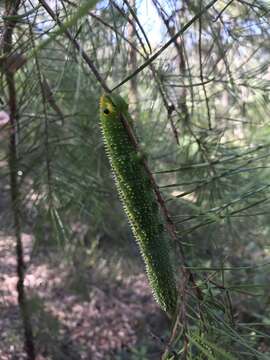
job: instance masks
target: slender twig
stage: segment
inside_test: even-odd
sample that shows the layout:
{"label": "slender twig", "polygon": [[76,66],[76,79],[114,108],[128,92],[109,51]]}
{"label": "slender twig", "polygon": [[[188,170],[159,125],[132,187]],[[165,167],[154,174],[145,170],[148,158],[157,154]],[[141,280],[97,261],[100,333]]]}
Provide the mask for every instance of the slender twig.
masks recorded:
{"label": "slender twig", "polygon": [[[157,0],[152,0],[153,4],[156,8],[158,13],[162,19],[167,29],[167,30],[171,37],[173,37],[174,36],[173,31],[170,27],[169,24],[169,20],[165,18],[165,11],[162,9],[161,11],[161,7],[159,4]],[[177,144],[179,145],[179,138],[177,129],[174,123],[172,118],[172,114],[175,109],[175,106],[173,105],[171,106],[166,106],[168,115],[168,117],[173,134]],[[180,48],[176,38],[174,41],[174,44],[176,48],[180,61],[181,63],[182,61],[181,53]],[[151,64],[152,66],[154,65],[152,64]]]}
{"label": "slender twig", "polygon": [[[211,217],[211,219],[207,220],[204,222],[198,224],[186,230],[181,232],[181,236],[183,236],[187,235],[200,228],[214,223],[220,220],[226,219],[228,216],[232,216],[237,213],[244,211],[248,209],[256,206],[269,200],[267,197],[265,198],[245,207],[238,210],[236,210],[232,212],[227,215],[225,215],[219,214],[221,215]],[[232,201],[227,204],[226,204],[221,207],[223,211],[235,203],[249,197],[250,195],[251,194],[246,195],[245,193],[245,196],[239,198],[235,201]],[[253,192],[252,195],[260,192],[270,187],[270,184]]]}
{"label": "slender twig", "polygon": [[270,152],[265,154],[254,158],[251,158],[247,160],[243,163],[235,167],[226,170],[209,178],[205,179],[200,179],[178,183],[169,184],[161,186],[159,187],[162,188],[167,188],[183,186],[196,184],[200,184],[197,186],[204,186],[218,179],[225,177],[233,176],[233,175],[245,172],[256,171],[260,169],[264,169],[269,168],[269,166],[263,165],[256,166],[251,168],[246,168],[254,162],[261,160],[270,156]]}
{"label": "slender twig", "polygon": [[196,21],[210,8],[219,0],[213,0],[200,11],[189,21],[167,42],[154,54],[145,62],[134,72],[128,76],[116,86],[111,90],[113,91],[118,88],[124,84],[139,73],[144,69],[158,57],[181,35]]}
{"label": "slender twig", "polygon": [[180,333],[183,338],[184,342],[183,351],[183,355],[181,359],[186,360],[187,353],[188,347],[188,339],[186,335],[187,329],[187,311],[186,307],[187,299],[187,293],[186,289],[188,285],[188,279],[189,278],[185,277],[180,285],[180,298],[178,302],[179,311],[177,312],[175,321],[172,328],[170,336],[163,353],[162,356],[162,360],[167,360],[168,356],[172,351],[172,347],[173,343],[177,336],[179,336],[179,325],[181,328]]}
{"label": "slender twig", "polygon": [[122,33],[106,22],[100,17],[95,14],[91,12],[89,12],[89,15],[96,20],[106,27],[107,27],[111,30],[126,42],[128,43],[130,47],[131,47],[145,60],[147,59],[143,53],[127,38]]}
{"label": "slender twig", "polygon": [[[186,72],[186,63],[184,53],[183,38],[178,37],[174,39],[173,43],[177,53],[178,57],[179,70],[181,77],[184,77]],[[174,15],[168,16],[164,9],[160,4],[158,0],[152,0],[153,4],[155,7],[165,26],[170,37],[173,38],[175,34],[175,27],[170,26],[170,22]],[[186,102],[186,89],[184,88],[180,90],[180,93],[177,102],[181,112],[181,120],[182,118],[185,124],[189,118],[189,114],[188,109]],[[176,127],[170,115],[169,119],[173,132],[174,136],[176,139],[177,144],[179,144],[178,132]]]}
{"label": "slender twig", "polygon": [[63,30],[67,37],[78,51],[87,64],[90,69],[102,87],[106,92],[110,92],[111,91],[102,77],[94,64],[90,58],[84,50],[78,41],[73,37],[71,33],[64,25],[56,14],[54,13],[53,9],[49,6],[45,0],[39,0],[39,1],[44,8],[51,17],[59,26]]}
{"label": "slender twig", "polygon": [[[46,79],[42,74],[37,54],[34,54],[34,58],[36,67],[38,80],[41,91],[42,99],[42,103],[44,118],[44,138],[45,152],[46,166],[47,180],[48,196],[49,210],[53,209],[53,196],[52,165],[51,167],[52,160],[50,154],[50,145],[51,145],[49,140],[50,136],[49,123],[48,114],[46,104],[48,102],[56,112],[60,111],[61,118],[63,122],[63,116],[60,110],[57,105],[53,99],[51,91],[48,83]],[[31,42],[34,49],[35,44],[32,31],[30,26],[29,32],[30,30]],[[56,105],[56,110],[55,108]]]}
{"label": "slender twig", "polygon": [[138,38],[140,45],[141,45],[144,52],[147,57],[147,55],[148,53],[146,49],[143,41],[142,40],[140,35],[137,30],[135,25],[130,17],[126,15],[125,11],[113,0],[110,0],[111,3],[123,17],[123,18],[127,20],[127,21],[133,28],[137,38]]}
{"label": "slender twig", "polygon": [[43,95],[48,103],[55,112],[59,117],[61,120],[63,126],[65,120],[65,116],[57,103],[57,102],[53,94],[53,92],[48,81],[43,74],[42,79],[42,89]]}
{"label": "slender twig", "polygon": [[171,87],[188,88],[189,88],[205,85],[215,80],[213,77],[212,79],[206,80],[204,80],[204,82],[197,83],[185,84],[180,84],[168,83],[167,85]]}
{"label": "slender twig", "polygon": [[[54,96],[49,82],[45,77],[43,74],[42,79],[42,95],[47,101],[56,114],[58,115],[61,120],[63,126],[65,120],[65,116],[62,111],[58,105],[56,100]],[[33,31],[30,20],[29,15],[26,15],[29,26],[29,29],[30,37],[33,48],[35,48],[35,43]],[[37,54],[34,54],[34,56],[36,64],[37,64],[38,60],[37,58]],[[25,14],[26,12],[26,7],[24,3]],[[40,77],[39,80],[38,80],[41,86],[40,79]],[[36,19],[37,14],[36,12],[35,17]],[[39,65],[36,66],[39,67]]]}
{"label": "slender twig", "polygon": [[183,164],[181,167],[173,169],[163,170],[155,172],[155,174],[172,173],[180,171],[192,170],[198,168],[202,168],[212,166],[217,164],[221,164],[227,162],[233,161],[237,159],[239,159],[247,155],[249,155],[258,151],[264,148],[270,147],[270,143],[262,145],[263,144],[261,144],[246,151],[242,153],[233,155],[218,159],[210,161],[210,162],[197,163],[189,164]]}
{"label": "slender twig", "polygon": [[208,127],[210,131],[212,129],[211,118],[210,108],[209,104],[209,100],[204,82],[203,66],[202,59],[202,19],[200,16],[199,21],[199,40],[198,44],[199,52],[199,57],[200,75],[200,79],[202,84],[205,101],[207,111],[208,123]]}
{"label": "slender twig", "polygon": [[[179,144],[178,132],[173,122],[172,118],[172,114],[175,109],[174,105],[169,103],[168,101],[157,72],[155,68],[153,63],[149,63],[149,67],[155,80],[157,88],[161,96],[164,105],[167,111],[167,115],[177,144]],[[94,14],[90,12],[89,15],[98,21],[102,24],[107,27],[113,31],[120,37],[129,44],[129,46],[137,52],[144,60],[145,62],[148,58],[148,54],[147,56],[146,50],[144,50],[145,54],[144,54],[128,39],[121,33],[116,29],[95,14]],[[140,43],[142,46],[142,42],[140,38],[137,33],[136,29],[132,23],[132,21],[130,25],[133,27],[135,33],[136,33]],[[116,3],[115,6],[119,12],[121,11],[121,7],[120,9]],[[129,23],[130,19],[124,14],[120,13],[126,18]]]}
{"label": "slender twig", "polygon": [[[145,158],[143,158],[143,165],[146,172],[150,180],[158,202],[162,211],[165,221],[168,232],[173,240],[177,242],[179,246],[179,250],[181,259],[181,269],[184,279],[186,279],[192,284],[198,300],[203,300],[203,295],[201,291],[196,282],[192,273],[188,268],[188,264],[187,264],[183,249],[181,245],[178,240],[177,231],[167,208],[164,200],[159,190],[159,188],[156,182]],[[141,152],[140,151],[139,145],[136,137],[133,132],[133,130],[122,113],[121,120],[134,147],[137,152]]]}
{"label": "slender twig", "polygon": [[[13,72],[6,70],[5,75],[7,84],[8,100],[10,124],[9,149],[10,187],[11,197],[16,243],[17,269],[18,283],[17,281],[18,302],[22,318],[24,330],[24,344],[28,360],[35,360],[35,348],[30,313],[27,302],[24,285],[25,271],[25,265],[21,232],[21,203],[18,179],[18,167],[17,142],[18,115],[17,98],[15,80],[15,76]],[[4,31],[2,43],[2,47],[4,55],[9,55],[12,50],[13,35],[14,29],[16,25],[16,21],[4,20]],[[21,2],[20,0],[12,2],[6,0],[6,16],[16,16]]]}
{"label": "slender twig", "polygon": [[145,32],[143,27],[140,22],[137,16],[135,11],[133,10],[132,6],[130,6],[129,2],[127,0],[123,0],[124,2],[127,6],[133,18],[136,22],[138,25],[142,33],[143,34],[149,48],[151,54],[152,50],[151,45]]}
{"label": "slender twig", "polygon": [[215,19],[214,18],[213,22],[216,22],[222,15],[227,8],[231,5],[234,0],[230,0],[225,6],[219,13]]}

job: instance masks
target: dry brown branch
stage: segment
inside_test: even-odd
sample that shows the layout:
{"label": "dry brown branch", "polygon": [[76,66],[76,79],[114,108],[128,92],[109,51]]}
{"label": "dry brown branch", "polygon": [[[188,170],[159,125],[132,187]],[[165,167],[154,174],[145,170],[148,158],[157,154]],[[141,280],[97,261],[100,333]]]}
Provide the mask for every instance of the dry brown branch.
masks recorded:
{"label": "dry brown branch", "polygon": [[[10,132],[9,137],[9,159],[10,181],[10,190],[13,216],[15,236],[16,240],[17,273],[18,279],[17,286],[18,298],[18,302],[23,323],[24,331],[24,344],[28,360],[35,360],[35,351],[32,326],[24,285],[25,271],[24,253],[21,235],[21,203],[19,186],[18,181],[18,168],[17,145],[18,113],[16,87],[14,71],[7,67],[4,71],[7,85],[9,116],[10,125],[9,128]],[[13,48],[13,33],[16,25],[15,21],[4,20],[4,32],[1,47],[4,56],[8,57]],[[13,2],[6,0],[5,10],[5,14],[7,17],[16,15],[22,1],[18,0]]]}
{"label": "dry brown branch", "polygon": [[[155,180],[151,171],[145,158],[143,158],[143,164],[146,172],[150,180],[157,198],[159,204],[163,214],[168,232],[173,240],[176,241],[179,246],[180,253],[182,265],[181,266],[181,271],[184,278],[189,281],[186,283],[191,283],[196,295],[199,300],[203,300],[203,295],[200,289],[197,285],[192,272],[188,269],[188,265],[186,261],[183,249],[180,243],[177,235],[177,231],[167,208],[164,200],[159,190],[159,188]],[[139,144],[135,136],[131,127],[126,119],[122,115],[121,119],[124,126],[133,145],[137,152],[140,152]]]}
{"label": "dry brown branch", "polygon": [[60,28],[62,28],[64,32],[67,37],[72,43],[84,60],[102,87],[106,92],[110,92],[110,90],[94,64],[90,58],[84,50],[78,41],[74,38],[69,30],[63,25],[58,16],[54,13],[53,9],[49,6],[45,0],[39,0],[40,3],[53,20],[58,24]]}

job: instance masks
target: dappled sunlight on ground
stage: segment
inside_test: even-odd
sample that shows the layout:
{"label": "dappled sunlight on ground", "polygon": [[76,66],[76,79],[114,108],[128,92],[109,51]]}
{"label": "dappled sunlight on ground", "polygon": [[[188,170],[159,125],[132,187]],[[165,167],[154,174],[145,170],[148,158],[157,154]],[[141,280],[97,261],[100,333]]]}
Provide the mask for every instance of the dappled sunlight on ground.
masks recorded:
{"label": "dappled sunlight on ground", "polygon": [[[83,285],[77,278],[73,281],[71,278],[73,273],[68,266],[61,263],[61,258],[53,249],[51,257],[41,254],[31,258],[32,240],[30,235],[24,233],[23,240],[28,267],[25,282],[36,338],[36,344],[40,359],[115,359],[116,355],[125,352],[125,359],[129,358],[129,354],[133,346],[136,346],[147,339],[150,344],[152,340],[151,334],[159,336],[165,331],[166,319],[154,302],[144,273],[128,276],[120,280],[105,279],[101,283],[93,268],[84,269]],[[3,330],[0,336],[1,345],[0,360],[24,359],[24,354],[22,350],[22,328],[17,303],[17,296],[16,287],[17,281],[16,272],[15,239],[2,233],[0,237],[0,252],[1,260],[0,307],[1,315],[0,326]],[[83,297],[74,290],[71,285],[74,281],[86,287]],[[159,345],[153,344],[153,357],[148,357],[154,359],[160,350]],[[82,272],[82,267],[77,270]]]}

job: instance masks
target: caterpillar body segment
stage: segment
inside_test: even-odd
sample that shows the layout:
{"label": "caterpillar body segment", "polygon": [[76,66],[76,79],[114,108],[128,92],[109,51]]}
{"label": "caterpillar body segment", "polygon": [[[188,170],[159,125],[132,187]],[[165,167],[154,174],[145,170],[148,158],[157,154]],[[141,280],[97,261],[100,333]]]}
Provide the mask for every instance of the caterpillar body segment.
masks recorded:
{"label": "caterpillar body segment", "polygon": [[146,266],[147,275],[155,298],[162,308],[171,315],[175,314],[177,301],[177,293],[174,268],[170,256],[170,247],[169,240],[165,231],[162,219],[159,212],[159,207],[149,177],[148,177],[143,164],[143,158],[137,152],[121,119],[122,116],[132,126],[132,120],[128,112],[128,106],[120,96],[114,95],[102,95],[100,102],[100,121],[106,149],[115,178],[117,189],[132,228],[133,233],[137,241]]}

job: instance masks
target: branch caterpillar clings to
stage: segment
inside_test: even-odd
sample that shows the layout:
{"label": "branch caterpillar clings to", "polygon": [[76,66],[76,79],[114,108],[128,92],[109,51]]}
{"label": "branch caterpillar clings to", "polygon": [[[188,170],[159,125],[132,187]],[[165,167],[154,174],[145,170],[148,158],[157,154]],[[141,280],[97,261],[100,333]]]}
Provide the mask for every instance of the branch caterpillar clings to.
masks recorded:
{"label": "branch caterpillar clings to", "polygon": [[176,312],[177,292],[174,267],[170,255],[170,248],[169,239],[164,227],[162,218],[159,211],[159,207],[149,178],[144,168],[142,156],[137,152],[123,123],[123,118],[133,127],[132,120],[128,112],[128,106],[120,96],[110,94],[101,96],[100,105],[100,118],[102,131],[107,154],[109,158],[111,166],[115,176],[116,185],[126,213],[132,228],[133,233],[138,243],[144,260],[149,281],[155,298],[160,305],[168,314],[172,315]]}

